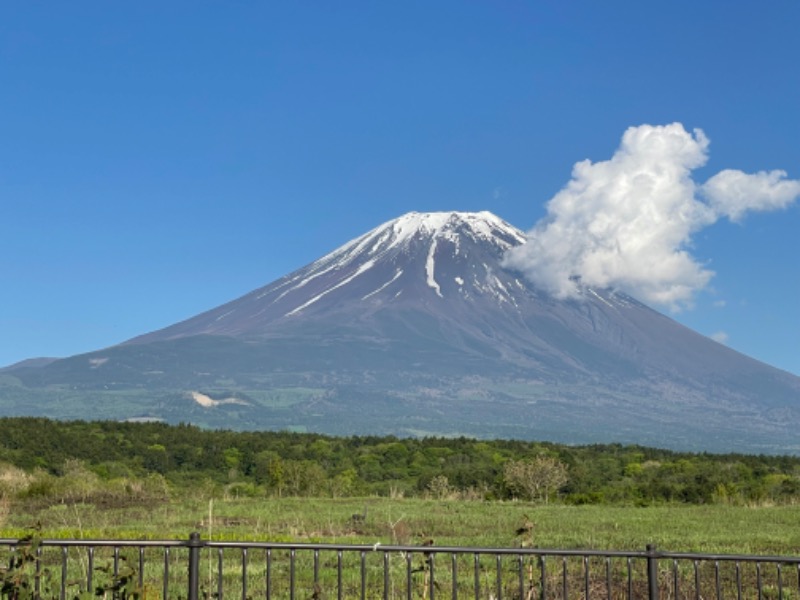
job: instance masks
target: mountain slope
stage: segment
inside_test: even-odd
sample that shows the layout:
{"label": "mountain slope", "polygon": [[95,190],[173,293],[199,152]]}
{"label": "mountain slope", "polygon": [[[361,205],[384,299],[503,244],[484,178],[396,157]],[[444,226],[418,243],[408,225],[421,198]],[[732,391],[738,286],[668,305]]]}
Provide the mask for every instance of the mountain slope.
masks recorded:
{"label": "mountain slope", "polygon": [[505,251],[524,242],[524,234],[492,214],[484,213],[410,213],[376,228],[305,267],[233,301],[182,322],[105,350],[62,360],[43,366],[9,369],[0,380],[0,404],[4,413],[22,410],[51,410],[58,416],[87,418],[101,412],[110,418],[145,417],[237,428],[297,427],[333,433],[457,434],[550,439],[570,442],[621,441],[690,449],[798,452],[794,432],[800,424],[800,379],[751,359],[694,332],[625,295],[614,291],[583,288],[579,299],[560,301],[543,294],[518,274],[500,266]]}

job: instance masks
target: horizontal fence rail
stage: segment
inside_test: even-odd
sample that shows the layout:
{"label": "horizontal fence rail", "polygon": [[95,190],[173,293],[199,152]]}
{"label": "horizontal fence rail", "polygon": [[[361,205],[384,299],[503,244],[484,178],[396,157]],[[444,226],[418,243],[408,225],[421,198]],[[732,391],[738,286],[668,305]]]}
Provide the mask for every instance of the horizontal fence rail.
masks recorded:
{"label": "horizontal fence rail", "polygon": [[615,551],[427,546],[233,542],[207,541],[194,532],[188,540],[33,540],[0,539],[0,568],[3,598],[57,598],[64,600],[93,595],[111,598],[183,599],[196,600],[203,598],[315,600],[370,599],[515,599],[519,600],[582,599],[716,600],[729,599],[800,599],[800,557],[678,553],[662,551],[651,545],[642,551]]}

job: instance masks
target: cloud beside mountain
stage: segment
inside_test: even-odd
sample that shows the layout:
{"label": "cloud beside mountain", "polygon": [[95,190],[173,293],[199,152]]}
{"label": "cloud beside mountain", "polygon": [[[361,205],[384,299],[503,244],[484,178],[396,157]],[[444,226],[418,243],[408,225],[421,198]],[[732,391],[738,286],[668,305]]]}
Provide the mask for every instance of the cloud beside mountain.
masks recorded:
{"label": "cloud beside mountain", "polygon": [[779,170],[750,174],[726,168],[699,185],[692,177],[692,172],[707,163],[709,140],[700,128],[689,132],[679,122],[664,126],[643,125],[629,128],[611,159],[594,163],[587,159],[575,164],[570,182],[548,202],[548,215],[527,233],[528,242],[507,252],[504,265],[520,271],[533,282],[560,299],[576,295],[578,282],[591,286],[617,288],[646,301],[676,310],[691,304],[694,294],[706,286],[714,274],[689,252],[693,235],[724,217],[739,222],[750,212],[784,209],[800,197],[800,181],[786,179],[787,173]]}

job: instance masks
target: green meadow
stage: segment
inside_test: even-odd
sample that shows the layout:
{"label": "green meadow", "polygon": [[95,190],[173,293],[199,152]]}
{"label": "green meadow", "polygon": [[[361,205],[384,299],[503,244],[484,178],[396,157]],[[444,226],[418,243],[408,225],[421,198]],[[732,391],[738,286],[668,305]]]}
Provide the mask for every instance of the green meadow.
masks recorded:
{"label": "green meadow", "polygon": [[[615,550],[643,550],[647,544],[655,544],[662,550],[730,554],[797,555],[800,551],[800,505],[767,506],[685,505],[674,504],[644,507],[595,505],[575,506],[526,502],[373,497],[338,499],[325,498],[201,499],[186,497],[111,508],[85,503],[6,507],[0,534],[4,537],[22,537],[38,522],[43,538],[110,539],[185,539],[196,530],[204,539],[226,541],[253,541],[391,544],[416,545],[431,540],[438,546],[521,547]],[[521,535],[515,534],[526,521],[532,523],[531,532]]]}

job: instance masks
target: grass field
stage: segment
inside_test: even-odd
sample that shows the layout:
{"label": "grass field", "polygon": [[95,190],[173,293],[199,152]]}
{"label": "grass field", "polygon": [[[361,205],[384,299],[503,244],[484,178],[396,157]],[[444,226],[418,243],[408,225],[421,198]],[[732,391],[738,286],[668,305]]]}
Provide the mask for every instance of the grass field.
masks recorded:
{"label": "grass field", "polygon": [[[518,502],[493,502],[371,497],[340,499],[300,498],[257,499],[181,499],[155,504],[104,508],[86,504],[64,504],[35,508],[20,504],[7,506],[0,517],[0,537],[22,537],[33,523],[41,523],[43,536],[56,538],[161,539],[185,539],[195,530],[205,539],[229,541],[252,541],[413,544],[432,539],[437,546],[449,545],[499,547],[517,547],[523,542],[541,548],[620,550],[641,550],[650,543],[664,550],[735,554],[797,555],[800,551],[800,506],[701,506],[667,505],[644,507],[543,505]],[[522,539],[514,533],[527,518],[534,524],[533,531]]]}

